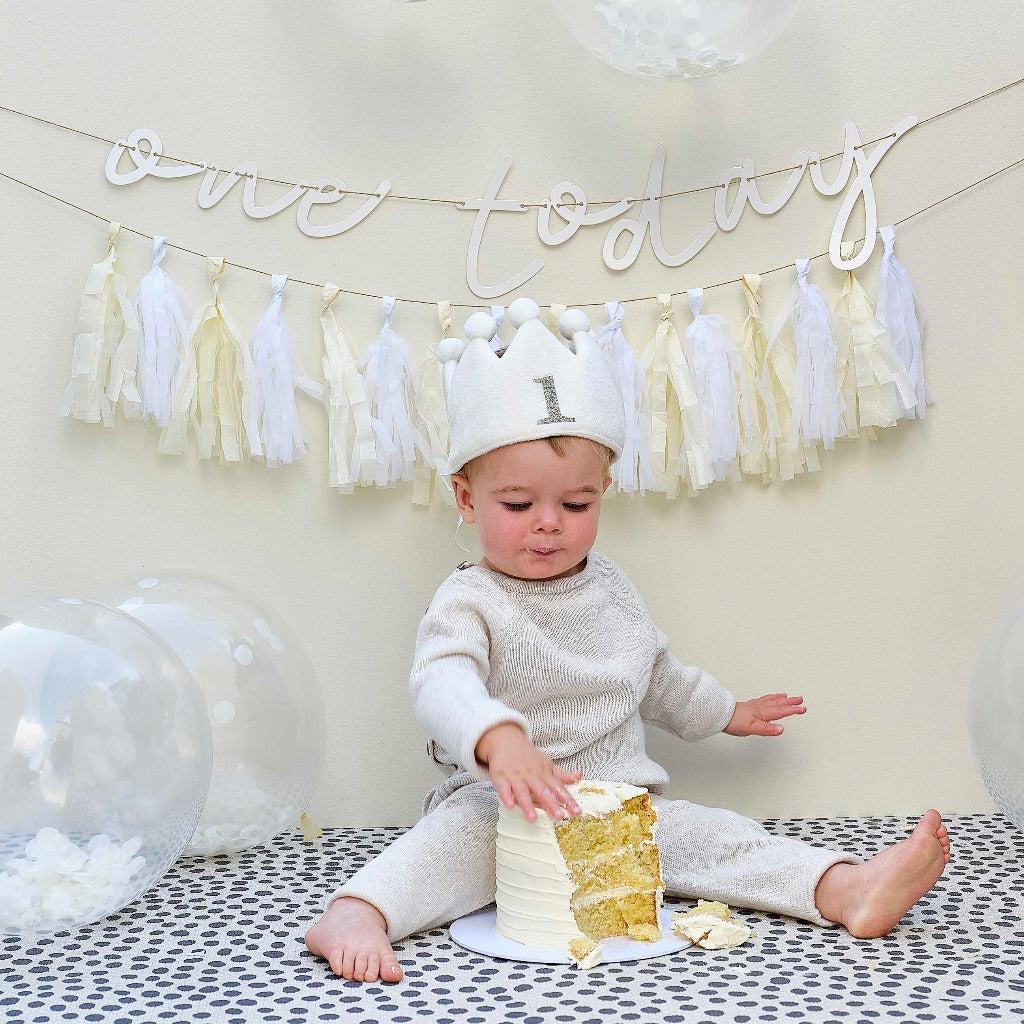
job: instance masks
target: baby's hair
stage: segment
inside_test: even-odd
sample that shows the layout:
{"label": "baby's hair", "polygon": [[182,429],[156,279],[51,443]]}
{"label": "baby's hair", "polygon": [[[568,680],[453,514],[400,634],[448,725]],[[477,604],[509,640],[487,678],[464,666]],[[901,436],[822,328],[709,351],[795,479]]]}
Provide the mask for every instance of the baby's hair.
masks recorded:
{"label": "baby's hair", "polygon": [[[567,453],[566,440],[578,441],[593,446],[601,456],[603,461],[602,475],[607,476],[614,453],[605,445],[590,438],[577,437],[573,435],[558,435],[544,438],[560,457],[565,457]],[[459,473],[464,476],[472,483],[473,475],[476,470],[478,461],[484,456],[479,456],[464,465]]]}

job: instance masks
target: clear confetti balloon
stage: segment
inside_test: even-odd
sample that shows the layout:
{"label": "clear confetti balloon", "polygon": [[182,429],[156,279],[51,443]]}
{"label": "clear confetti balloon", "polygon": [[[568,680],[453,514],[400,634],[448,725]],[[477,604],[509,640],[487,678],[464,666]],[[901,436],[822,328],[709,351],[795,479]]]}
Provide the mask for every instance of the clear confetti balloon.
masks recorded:
{"label": "clear confetti balloon", "polygon": [[783,31],[792,15],[798,0],[552,0],[561,20],[584,47],[617,69],[637,75],[690,78],[703,77],[741,64],[758,54]]}
{"label": "clear confetti balloon", "polygon": [[973,750],[985,785],[999,809],[1024,831],[1024,606],[1001,623],[991,636],[978,661],[970,693],[970,727]]}
{"label": "clear confetti balloon", "polygon": [[154,631],[183,661],[204,694],[213,740],[213,771],[207,802],[195,833],[183,854],[201,856],[235,852],[263,843],[296,824],[310,799],[324,760],[324,705],[319,683],[302,645],[280,617],[220,582],[197,575],[166,574],[133,580],[100,596],[100,600],[131,615]]}
{"label": "clear confetti balloon", "polygon": [[59,932],[95,922],[132,902],[166,872],[195,832],[211,777],[211,737],[202,696],[183,664],[151,631],[120,611],[76,598],[38,597],[0,603],[0,931],[25,935]]}

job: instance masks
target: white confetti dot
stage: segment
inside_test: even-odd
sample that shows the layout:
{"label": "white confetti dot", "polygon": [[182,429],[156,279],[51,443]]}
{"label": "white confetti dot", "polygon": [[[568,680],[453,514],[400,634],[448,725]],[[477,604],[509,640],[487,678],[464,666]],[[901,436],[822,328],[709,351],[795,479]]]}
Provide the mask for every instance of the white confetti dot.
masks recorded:
{"label": "white confetti dot", "polygon": [[284,653],[286,649],[286,645],[281,637],[273,634],[268,641],[271,647],[278,653]]}
{"label": "white confetti dot", "polygon": [[257,633],[268,639],[271,635],[271,630],[269,625],[265,620],[257,619],[253,623]]}
{"label": "white confetti dot", "polygon": [[69,597],[63,597],[59,599],[62,603],[70,605],[79,605],[83,604],[82,600],[77,598]]}
{"label": "white confetti dot", "polygon": [[161,580],[151,577],[140,580],[137,585],[139,588],[148,589],[157,586]]}
{"label": "white confetti dot", "polygon": [[120,605],[121,610],[128,612],[136,610],[144,605],[144,599],[141,595],[127,600]]}
{"label": "white confetti dot", "polygon": [[234,649],[233,654],[234,659],[241,665],[248,665],[252,663],[254,655],[252,649],[246,645],[239,645]]}
{"label": "white confetti dot", "polygon": [[217,723],[226,725],[231,723],[235,719],[236,710],[233,703],[225,700],[215,704],[212,710],[213,717]]}

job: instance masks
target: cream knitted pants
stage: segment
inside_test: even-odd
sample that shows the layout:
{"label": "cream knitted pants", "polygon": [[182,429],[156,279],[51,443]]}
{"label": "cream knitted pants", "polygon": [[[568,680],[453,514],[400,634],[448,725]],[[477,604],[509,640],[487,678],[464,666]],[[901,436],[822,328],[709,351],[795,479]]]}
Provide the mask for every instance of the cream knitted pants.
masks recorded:
{"label": "cream knitted pants", "polygon": [[[431,929],[485,906],[495,899],[495,838],[499,801],[490,782],[474,782],[457,789],[332,894],[327,904],[341,896],[355,896],[379,908],[388,923],[388,938],[393,942],[419,931]],[[777,912],[823,925],[829,924],[816,909],[814,894],[819,878],[836,862],[858,862],[854,856],[815,847],[795,839],[772,835],[758,823],[730,811],[653,797],[659,816],[658,843],[666,892],[678,896],[722,901],[732,906]]]}

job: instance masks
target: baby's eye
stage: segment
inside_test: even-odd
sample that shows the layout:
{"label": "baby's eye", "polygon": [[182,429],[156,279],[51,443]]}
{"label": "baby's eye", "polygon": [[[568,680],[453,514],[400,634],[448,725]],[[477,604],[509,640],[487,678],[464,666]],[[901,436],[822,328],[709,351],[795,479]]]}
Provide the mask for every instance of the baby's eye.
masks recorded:
{"label": "baby's eye", "polygon": [[575,512],[584,512],[589,509],[591,503],[564,503],[564,506],[567,510]]}
{"label": "baby's eye", "polygon": [[530,503],[526,502],[519,503],[507,502],[503,502],[504,507],[508,510],[514,512],[519,512],[527,510],[530,506]]}

